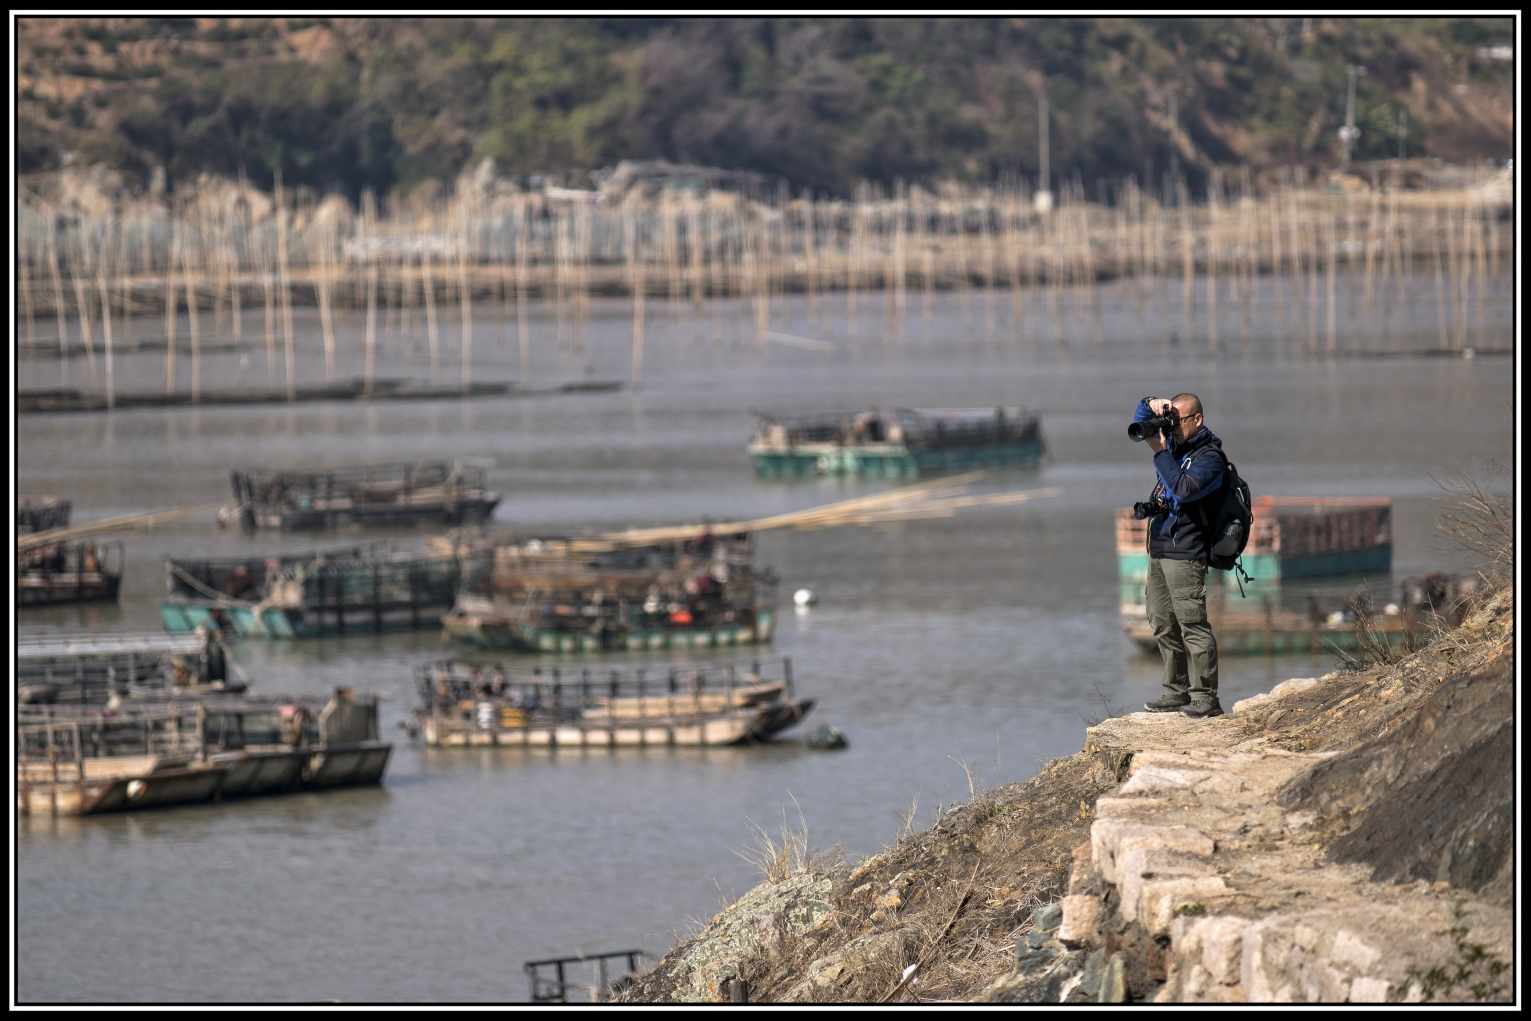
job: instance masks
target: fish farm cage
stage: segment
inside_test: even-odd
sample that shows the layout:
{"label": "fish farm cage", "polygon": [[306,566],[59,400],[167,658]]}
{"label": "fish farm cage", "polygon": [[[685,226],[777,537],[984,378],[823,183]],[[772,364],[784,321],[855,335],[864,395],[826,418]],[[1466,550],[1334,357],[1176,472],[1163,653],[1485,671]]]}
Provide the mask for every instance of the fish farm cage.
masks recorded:
{"label": "fish farm cage", "polygon": [[358,546],[265,556],[166,561],[168,604],[161,609],[170,627],[170,616],[187,617],[181,606],[224,611],[220,616],[244,618],[256,605],[279,614],[293,633],[301,635],[438,626],[441,615],[451,608],[462,579],[458,559],[391,541]]}
{"label": "fish farm cage", "polygon": [[288,529],[323,528],[346,524],[379,525],[405,525],[425,522],[452,525],[486,522],[501,497],[487,490],[485,467],[463,460],[451,464],[426,462],[304,470],[238,469],[230,473],[234,496],[240,507],[239,518],[245,526]]}

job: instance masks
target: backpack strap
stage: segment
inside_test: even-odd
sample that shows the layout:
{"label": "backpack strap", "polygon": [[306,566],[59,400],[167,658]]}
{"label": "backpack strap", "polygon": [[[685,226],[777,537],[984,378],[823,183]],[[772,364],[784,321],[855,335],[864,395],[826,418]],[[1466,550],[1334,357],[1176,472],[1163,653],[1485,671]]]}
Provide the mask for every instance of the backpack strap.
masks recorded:
{"label": "backpack strap", "polygon": [[[1213,525],[1208,519],[1204,498],[1192,501],[1201,524],[1204,539],[1207,545],[1207,553],[1210,561],[1213,533]],[[1227,486],[1227,478],[1231,465],[1225,454],[1217,447],[1209,442],[1190,454],[1186,467],[1188,468],[1204,453],[1209,450],[1216,451],[1221,458],[1223,466],[1223,476],[1222,485]]]}

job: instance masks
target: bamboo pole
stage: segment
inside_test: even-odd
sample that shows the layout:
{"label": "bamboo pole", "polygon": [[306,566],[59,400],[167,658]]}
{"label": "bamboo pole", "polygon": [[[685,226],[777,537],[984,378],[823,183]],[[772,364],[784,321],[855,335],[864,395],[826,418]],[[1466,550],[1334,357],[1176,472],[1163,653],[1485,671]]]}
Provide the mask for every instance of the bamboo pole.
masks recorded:
{"label": "bamboo pole", "polygon": [[845,260],[846,268],[846,301],[847,333],[850,338],[859,337],[859,316],[857,306],[861,248],[863,240],[863,227],[866,186],[863,182],[856,187],[850,211],[850,238]]}
{"label": "bamboo pole", "polygon": [[125,351],[131,351],[133,343],[131,311],[132,295],[127,221],[125,217],[121,222],[119,233],[119,253],[118,257],[120,285],[119,298],[122,310],[122,321],[123,343]]}
{"label": "bamboo pole", "polygon": [[336,346],[333,323],[331,292],[333,285],[334,228],[332,224],[323,227],[318,239],[319,265],[317,279],[317,289],[324,351],[326,383],[333,383],[334,377]]}
{"label": "bamboo pole", "polygon": [[626,211],[626,237],[630,277],[630,285],[633,301],[632,348],[632,386],[635,391],[641,389],[644,346],[645,306],[646,287],[644,265],[638,231],[641,211],[630,207]]}
{"label": "bamboo pole", "polygon": [[266,389],[271,390],[276,389],[276,285],[271,274],[271,248],[263,233],[255,251],[259,252],[261,292],[266,298]]}
{"label": "bamboo pole", "polygon": [[1444,351],[1448,346],[1447,307],[1447,298],[1441,249],[1440,209],[1432,203],[1430,211],[1431,248],[1432,252],[1437,303],[1437,314],[1439,338],[1439,348]]}
{"label": "bamboo pole", "polygon": [[22,239],[23,249],[21,261],[21,289],[26,318],[26,335],[29,348],[35,346],[35,332],[33,298],[30,282],[32,255],[32,238],[28,236]]}
{"label": "bamboo pole", "polygon": [[1323,245],[1326,250],[1327,296],[1326,350],[1332,356],[1336,349],[1337,289],[1337,227],[1332,205],[1326,202],[1323,220]]}
{"label": "bamboo pole", "polygon": [[278,232],[278,269],[285,357],[287,399],[291,401],[296,400],[294,338],[291,311],[291,293],[288,258],[288,211],[279,170],[275,180],[275,198]]}
{"label": "bamboo pole", "polygon": [[432,261],[432,246],[426,242],[422,247],[422,272],[432,386],[437,386],[439,381],[439,338],[435,299],[435,290]]}
{"label": "bamboo pole", "polygon": [[106,403],[109,411],[115,408],[114,365],[113,340],[110,307],[110,300],[105,262],[105,256],[110,238],[104,239],[102,254],[97,263],[97,279],[101,300],[106,386]]}
{"label": "bamboo pole", "polygon": [[57,228],[51,225],[47,235],[47,251],[53,286],[53,293],[59,333],[62,384],[67,385],[69,358],[65,300],[57,254]]}
{"label": "bamboo pole", "polygon": [[1208,350],[1216,354],[1220,348],[1218,332],[1218,302],[1217,285],[1218,267],[1221,243],[1221,224],[1220,219],[1222,184],[1220,172],[1214,169],[1208,180],[1207,190],[1208,214],[1206,270],[1208,317]]}
{"label": "bamboo pole", "polygon": [[88,376],[93,383],[96,379],[95,358],[88,296],[82,274],[88,274],[90,265],[86,252],[86,244],[82,225],[78,230],[76,236],[78,257],[71,260],[70,273],[76,295],[82,342],[86,353]]}
{"label": "bamboo pole", "polygon": [[468,249],[468,231],[470,215],[468,197],[459,197],[459,215],[458,280],[462,328],[461,355],[461,389],[464,394],[470,393],[471,387],[472,324],[471,305],[471,293],[467,267]]}
{"label": "bamboo pole", "polygon": [[190,245],[182,245],[182,275],[188,310],[192,365],[191,400],[196,403],[200,398],[200,337],[196,290],[196,275],[192,269]]}
{"label": "bamboo pole", "polygon": [[1188,344],[1194,343],[1195,335],[1194,317],[1195,313],[1194,284],[1194,241],[1187,180],[1182,174],[1177,183],[1178,188],[1177,197],[1180,213],[1183,281],[1182,298]]}
{"label": "bamboo pole", "polygon": [[[527,298],[527,275],[528,271],[530,219],[529,204],[523,199],[517,203],[515,242],[516,308],[518,328],[520,379],[524,387],[529,377],[529,359],[530,349]],[[434,339],[431,347],[434,367]]]}
{"label": "bamboo pole", "polygon": [[1024,296],[1022,290],[1022,255],[1020,249],[1020,236],[1017,222],[1020,212],[1019,183],[1012,182],[1011,186],[1006,192],[1002,206],[1004,218],[1004,246],[1008,263],[1012,310],[1012,337],[1018,342],[1024,342]]}

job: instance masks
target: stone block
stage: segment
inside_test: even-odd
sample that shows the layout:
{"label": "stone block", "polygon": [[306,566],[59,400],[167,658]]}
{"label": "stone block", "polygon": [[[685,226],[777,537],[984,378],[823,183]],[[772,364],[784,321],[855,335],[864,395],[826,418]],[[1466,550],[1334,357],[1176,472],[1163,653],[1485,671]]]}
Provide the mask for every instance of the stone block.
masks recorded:
{"label": "stone block", "polygon": [[1032,914],[1032,924],[1035,931],[1042,932],[1050,932],[1058,928],[1062,920],[1062,908],[1057,902],[1037,907]]}
{"label": "stone block", "polygon": [[1206,856],[1214,852],[1214,843],[1211,838],[1197,830],[1183,826],[1152,826],[1121,819],[1096,819],[1091,828],[1093,857],[1104,878],[1112,884],[1120,882],[1122,874],[1118,866],[1122,856],[1135,851],[1167,850]]}
{"label": "stone block", "polygon": [[1354,980],[1351,984],[1349,994],[1349,1002],[1364,1003],[1382,1003],[1387,1002],[1393,985],[1388,981],[1383,979],[1367,977],[1361,977]]}
{"label": "stone block", "polygon": [[1199,902],[1199,898],[1213,896],[1226,892],[1226,883],[1218,876],[1202,875],[1144,882],[1141,887],[1138,918],[1151,935],[1158,937],[1169,933],[1180,906]]}
{"label": "stone block", "polygon": [[1082,946],[1094,946],[1100,941],[1098,927],[1102,906],[1101,901],[1096,897],[1085,895],[1070,895],[1061,900],[1062,919],[1056,935],[1059,940],[1067,944]]}

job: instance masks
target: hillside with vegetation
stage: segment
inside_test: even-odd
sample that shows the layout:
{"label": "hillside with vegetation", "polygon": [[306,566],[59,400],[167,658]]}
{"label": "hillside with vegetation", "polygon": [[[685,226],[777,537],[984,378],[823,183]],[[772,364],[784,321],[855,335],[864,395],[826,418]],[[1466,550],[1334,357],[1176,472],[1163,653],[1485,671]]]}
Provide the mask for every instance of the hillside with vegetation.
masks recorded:
{"label": "hillside with vegetation", "polygon": [[106,164],[140,188],[173,187],[208,171],[269,187],[275,175],[321,193],[406,192],[492,156],[501,174],[579,174],[629,158],[658,158],[780,175],[795,188],[845,195],[860,181],[982,181],[1039,171],[1038,96],[1051,103],[1051,170],[1085,183],[1182,167],[1195,179],[1218,166],[1249,165],[1258,175],[1294,164],[1325,169],[1340,162],[1347,64],[1364,65],[1356,99],[1357,160],[1394,156],[1406,113],[1408,154],[1465,163],[1510,156],[1513,136],[1513,27],[1509,18],[953,19],[847,18],[609,19],[115,18],[22,18],[17,21],[17,164],[24,176],[79,164]]}

